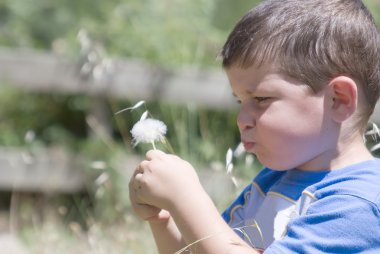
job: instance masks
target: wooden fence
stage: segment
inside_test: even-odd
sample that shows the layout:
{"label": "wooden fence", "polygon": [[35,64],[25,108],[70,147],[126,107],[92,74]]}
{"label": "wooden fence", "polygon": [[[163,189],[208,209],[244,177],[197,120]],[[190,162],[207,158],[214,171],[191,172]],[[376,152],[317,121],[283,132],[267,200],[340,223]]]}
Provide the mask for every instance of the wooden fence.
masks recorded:
{"label": "wooden fence", "polygon": [[207,70],[196,68],[173,71],[140,62],[142,61],[117,59],[108,62],[95,60],[78,60],[74,62],[50,52],[26,50],[12,50],[0,49],[0,81],[14,85],[27,90],[54,93],[53,92],[78,94],[101,95],[134,100],[164,100],[170,103],[181,104],[195,104],[203,107],[224,110],[231,109],[235,104],[226,76],[221,70]]}

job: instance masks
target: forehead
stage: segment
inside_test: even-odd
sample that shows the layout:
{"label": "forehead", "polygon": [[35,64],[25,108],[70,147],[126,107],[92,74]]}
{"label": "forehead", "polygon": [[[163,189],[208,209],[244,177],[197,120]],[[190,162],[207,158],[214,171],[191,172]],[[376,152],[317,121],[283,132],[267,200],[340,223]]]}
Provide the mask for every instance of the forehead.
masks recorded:
{"label": "forehead", "polygon": [[234,93],[241,90],[241,91],[254,92],[258,90],[274,91],[278,91],[286,89],[291,89],[295,87],[301,87],[304,89],[308,90],[311,88],[302,82],[290,77],[280,73],[275,67],[271,66],[265,66],[259,67],[251,66],[247,68],[242,68],[238,66],[233,66],[225,70],[227,75]]}
{"label": "forehead", "polygon": [[264,66],[260,67],[251,66],[247,68],[243,68],[238,66],[233,66],[227,69],[226,68],[226,73],[230,82],[230,84],[233,88],[237,88],[242,87],[254,89],[255,88],[264,82],[269,80],[273,80],[277,79],[278,80],[282,79],[282,76],[273,68],[268,66]]}

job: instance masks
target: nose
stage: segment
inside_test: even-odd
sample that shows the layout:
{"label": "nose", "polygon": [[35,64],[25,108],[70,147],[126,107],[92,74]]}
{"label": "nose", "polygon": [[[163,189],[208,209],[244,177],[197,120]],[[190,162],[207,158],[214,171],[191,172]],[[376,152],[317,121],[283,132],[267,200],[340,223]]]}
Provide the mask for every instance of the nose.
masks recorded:
{"label": "nose", "polygon": [[254,128],[256,124],[256,121],[253,113],[252,110],[248,110],[244,105],[241,105],[241,107],[238,113],[237,120],[237,124],[240,131],[243,130],[251,128]]}

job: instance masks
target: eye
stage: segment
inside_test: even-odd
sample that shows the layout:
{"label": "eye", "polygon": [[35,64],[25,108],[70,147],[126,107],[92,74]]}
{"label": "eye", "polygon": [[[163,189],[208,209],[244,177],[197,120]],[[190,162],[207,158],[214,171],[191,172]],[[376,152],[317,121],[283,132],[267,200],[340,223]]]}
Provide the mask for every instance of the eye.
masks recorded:
{"label": "eye", "polygon": [[262,102],[270,99],[270,97],[254,97],[254,99],[258,102]]}
{"label": "eye", "polygon": [[233,97],[235,98],[237,103],[240,104],[241,104],[241,100],[239,99],[235,93],[233,93]]}

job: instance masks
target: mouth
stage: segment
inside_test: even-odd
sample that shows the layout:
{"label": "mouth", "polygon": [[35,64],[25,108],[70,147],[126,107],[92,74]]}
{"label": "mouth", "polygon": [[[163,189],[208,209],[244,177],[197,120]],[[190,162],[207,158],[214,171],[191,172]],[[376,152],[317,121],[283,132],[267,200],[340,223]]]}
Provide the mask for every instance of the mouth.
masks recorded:
{"label": "mouth", "polygon": [[255,146],[255,143],[253,142],[246,141],[242,141],[243,144],[246,151],[252,150]]}

